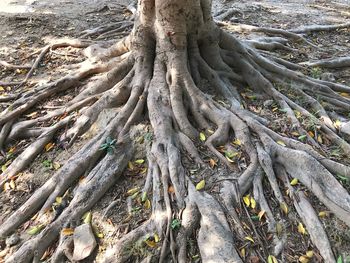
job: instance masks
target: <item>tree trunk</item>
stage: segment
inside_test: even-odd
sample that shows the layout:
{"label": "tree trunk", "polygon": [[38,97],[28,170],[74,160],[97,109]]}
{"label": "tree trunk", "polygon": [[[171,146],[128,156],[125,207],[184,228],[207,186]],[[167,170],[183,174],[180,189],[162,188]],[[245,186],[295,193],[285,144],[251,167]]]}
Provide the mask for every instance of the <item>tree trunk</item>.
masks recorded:
{"label": "tree trunk", "polygon": [[[326,262],[335,262],[334,256],[326,232],[304,192],[311,193],[349,227],[350,207],[350,195],[335,178],[334,173],[350,178],[350,170],[348,166],[330,158],[318,139],[307,132],[311,123],[315,132],[337,146],[346,154],[350,154],[350,145],[339,136],[327,111],[315,97],[322,96],[327,103],[342,109],[349,109],[349,100],[337,92],[350,92],[350,88],[343,85],[317,80],[294,71],[299,66],[261,51],[255,48],[273,49],[283,46],[281,38],[268,38],[248,44],[219,28],[211,15],[211,0],[139,0],[134,26],[131,34],[107,49],[92,45],[85,52],[88,58],[79,70],[32,93],[28,92],[19,98],[0,115],[0,148],[7,142],[32,136],[38,138],[11,165],[2,175],[1,186],[5,185],[33,159],[62,127],[73,124],[59,139],[69,146],[89,129],[104,108],[112,108],[115,112],[107,127],[79,151],[0,226],[0,237],[7,236],[38,211],[37,222],[50,215],[42,232],[24,243],[6,262],[38,262],[48,247],[60,236],[60,240],[52,262],[59,262],[67,256],[68,239],[60,233],[64,227],[80,220],[83,214],[94,206],[110,187],[114,187],[133,155],[133,143],[129,138],[130,128],[144,119],[150,122],[154,136],[148,151],[148,170],[140,202],[145,202],[146,197],[152,200],[152,213],[149,220],[126,234],[114,244],[105,257],[105,262],[121,262],[130,261],[189,262],[188,241],[193,239],[203,262],[241,262],[258,258],[265,261],[273,255],[286,261],[283,249],[286,244],[288,225],[304,224],[314,245]],[[15,119],[45,98],[80,85],[79,81],[99,73],[98,81],[81,87],[79,94],[67,104],[64,111],[59,109],[35,120],[23,121]],[[280,116],[288,127],[287,132],[266,116],[261,116],[249,99],[248,93],[264,100],[273,99],[284,115]],[[68,189],[74,189],[62,213],[54,216],[50,211],[57,197],[64,195]],[[249,219],[254,216],[260,222],[266,220],[267,230],[272,236],[272,241],[266,248],[255,229],[262,226]],[[46,129],[40,127],[35,135],[27,133],[28,129],[63,113],[67,114],[57,124]],[[308,42],[301,35],[281,30],[264,29],[269,33],[273,32]],[[189,155],[194,164],[200,166],[198,174],[190,175],[191,167],[182,160]],[[160,240],[151,249],[145,245],[145,240],[156,233]],[[70,45],[85,47],[90,45],[84,41],[57,43],[56,47]],[[139,243],[148,252],[138,256],[131,248]],[[221,174],[214,168],[218,163],[223,168]],[[182,223],[178,229],[172,225],[177,220]],[[273,201],[265,196],[267,192],[273,193]],[[83,109],[79,116],[72,115],[77,109]],[[242,249],[255,242],[249,252]],[[82,177],[86,178],[83,184],[75,184]],[[297,184],[290,184],[291,179],[298,179]],[[299,103],[298,98],[306,103]]]}

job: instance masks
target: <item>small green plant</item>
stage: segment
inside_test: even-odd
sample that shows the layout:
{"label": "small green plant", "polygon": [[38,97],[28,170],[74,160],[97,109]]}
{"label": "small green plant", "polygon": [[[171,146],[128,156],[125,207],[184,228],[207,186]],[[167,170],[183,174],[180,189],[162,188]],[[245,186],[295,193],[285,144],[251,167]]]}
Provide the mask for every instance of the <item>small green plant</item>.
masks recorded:
{"label": "small green plant", "polygon": [[178,219],[173,219],[171,223],[171,228],[174,230],[178,229],[178,227],[179,229],[181,225],[181,221]]}
{"label": "small green plant", "polygon": [[106,140],[106,142],[100,146],[100,150],[105,150],[108,152],[106,153],[112,154],[115,149],[115,145],[116,139],[113,139],[109,137],[107,137]]}
{"label": "small green plant", "polygon": [[322,69],[317,67],[316,68],[312,68],[311,70],[311,74],[312,78],[319,79],[320,79],[322,73]]}
{"label": "small green plant", "polygon": [[53,168],[53,164],[51,160],[44,160],[42,163],[45,168],[53,169],[51,168]]}

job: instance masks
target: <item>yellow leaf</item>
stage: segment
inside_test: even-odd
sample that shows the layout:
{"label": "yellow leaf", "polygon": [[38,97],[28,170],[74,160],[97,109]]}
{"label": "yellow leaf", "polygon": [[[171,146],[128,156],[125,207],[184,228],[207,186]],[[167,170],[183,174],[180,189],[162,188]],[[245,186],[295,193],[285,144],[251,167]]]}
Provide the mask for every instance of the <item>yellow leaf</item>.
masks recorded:
{"label": "yellow leaf", "polygon": [[128,195],[132,195],[138,192],[139,191],[139,187],[134,187],[136,188],[129,189],[127,192]]}
{"label": "yellow leaf", "polygon": [[299,258],[299,262],[302,263],[308,263],[309,262],[309,258],[308,258],[305,256],[300,256]]}
{"label": "yellow leaf", "polygon": [[154,240],[157,244],[160,240],[160,239],[158,235],[156,234],[154,234]]}
{"label": "yellow leaf", "polygon": [[201,180],[196,186],[196,190],[198,190],[198,191],[203,189],[205,186],[205,180]]}
{"label": "yellow leaf", "polygon": [[92,220],[92,213],[91,212],[87,212],[83,217],[85,225],[86,224],[90,224]]}
{"label": "yellow leaf", "polygon": [[145,242],[147,245],[148,246],[151,248],[155,248],[156,246],[156,242],[155,242],[151,240],[146,240]]}
{"label": "yellow leaf", "polygon": [[299,223],[298,226],[298,232],[302,234],[303,235],[305,235],[306,231],[302,223]]}
{"label": "yellow leaf", "polygon": [[241,146],[241,141],[239,139],[235,139],[233,142],[233,144],[240,146]]}
{"label": "yellow leaf", "polygon": [[213,159],[210,159],[209,162],[211,168],[215,168],[213,167],[217,166],[217,162]]}
{"label": "yellow leaf", "polygon": [[200,140],[204,142],[206,139],[206,137],[204,133],[202,131],[199,136]]}
{"label": "yellow leaf", "polygon": [[51,142],[45,145],[45,151],[47,152],[51,150],[52,148],[53,150],[54,144],[55,143],[51,143]]}
{"label": "yellow leaf", "polygon": [[269,255],[268,258],[268,263],[278,263],[277,259],[272,255]]}
{"label": "yellow leaf", "polygon": [[231,163],[234,163],[234,161],[227,156],[225,156],[227,160]]}
{"label": "yellow leaf", "polygon": [[253,210],[256,206],[256,202],[254,198],[252,196],[250,199],[251,208],[253,208]]}
{"label": "yellow leaf", "polygon": [[145,168],[143,168],[140,172],[140,174],[146,174],[147,170],[148,170],[146,166]]}
{"label": "yellow leaf", "polygon": [[284,147],[287,145],[282,141],[278,140],[280,141],[277,141],[278,144]]}
{"label": "yellow leaf", "polygon": [[129,170],[133,170],[134,168],[134,164],[133,166],[132,161],[131,163],[129,160],[128,165]]}
{"label": "yellow leaf", "polygon": [[5,91],[4,87],[2,86],[0,86],[0,91],[2,91],[0,92]]}
{"label": "yellow leaf", "polygon": [[25,115],[26,117],[31,118],[35,118],[38,114],[38,112],[33,112],[27,115]]}
{"label": "yellow leaf", "polygon": [[328,216],[329,214],[329,212],[327,211],[320,211],[318,215],[319,215],[319,217],[323,218]]}
{"label": "yellow leaf", "polygon": [[147,210],[151,208],[151,203],[149,199],[147,199],[144,204],[144,208],[147,209]]}
{"label": "yellow leaf", "polygon": [[280,204],[280,207],[285,214],[288,214],[288,207],[286,203],[284,202]]}
{"label": "yellow leaf", "polygon": [[261,220],[265,213],[264,209],[263,211],[262,209],[258,214],[259,220]]}
{"label": "yellow leaf", "polygon": [[11,179],[9,184],[11,185],[9,186],[13,189],[15,189],[16,185],[14,180],[12,179]]}
{"label": "yellow leaf", "polygon": [[53,167],[56,171],[57,170],[61,167],[60,163],[56,162],[53,162]]}
{"label": "yellow leaf", "polygon": [[245,239],[251,241],[253,243],[254,243],[254,239],[250,236],[246,236]]}
{"label": "yellow leaf", "polygon": [[74,229],[70,228],[63,228],[61,232],[64,236],[68,236],[73,235],[74,231]]}
{"label": "yellow leaf", "polygon": [[342,124],[340,120],[337,119],[333,124],[336,129],[339,129],[340,128]]}
{"label": "yellow leaf", "polygon": [[301,135],[299,133],[294,131],[295,132],[291,132],[291,133],[293,136],[297,136],[297,137]]}
{"label": "yellow leaf", "polygon": [[341,92],[340,95],[344,97],[350,98],[350,95],[349,94],[345,92]]}
{"label": "yellow leaf", "polygon": [[214,134],[214,131],[210,129],[208,129],[208,133],[213,134]]}
{"label": "yellow leaf", "polygon": [[290,185],[294,186],[298,184],[298,180],[299,179],[295,178],[291,180],[293,181],[290,182]]}
{"label": "yellow leaf", "polygon": [[318,134],[317,141],[322,144],[323,142],[323,140],[320,134],[319,136]]}
{"label": "yellow leaf", "polygon": [[62,202],[62,197],[56,197],[55,201],[57,202],[55,203],[61,204]]}
{"label": "yellow leaf", "polygon": [[142,164],[146,161],[143,159],[139,159],[134,161],[136,162],[134,163],[138,164]]}
{"label": "yellow leaf", "polygon": [[315,135],[314,134],[312,131],[308,131],[308,133],[310,136],[310,137],[314,138]]}
{"label": "yellow leaf", "polygon": [[96,234],[97,237],[101,239],[104,238],[104,234],[101,232],[100,232]]}
{"label": "yellow leaf", "polygon": [[311,250],[306,252],[306,256],[309,258],[312,258],[314,254],[315,253]]}
{"label": "yellow leaf", "polygon": [[245,196],[244,195],[243,200],[247,207],[251,206],[250,205],[250,195],[249,194]]}
{"label": "yellow leaf", "polygon": [[246,254],[246,252],[245,248],[242,248],[240,251],[241,257],[245,258]]}

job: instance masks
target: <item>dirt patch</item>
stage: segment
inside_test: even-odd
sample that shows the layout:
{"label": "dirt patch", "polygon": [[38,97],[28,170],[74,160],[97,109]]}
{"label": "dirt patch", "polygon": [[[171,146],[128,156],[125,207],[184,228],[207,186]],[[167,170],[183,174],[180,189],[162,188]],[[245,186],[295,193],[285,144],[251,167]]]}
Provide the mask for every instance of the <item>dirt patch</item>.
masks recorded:
{"label": "dirt patch", "polygon": [[[15,64],[25,64],[30,63],[39,49],[51,40],[63,37],[80,37],[81,31],[121,20],[129,16],[125,8],[129,1],[67,1],[27,1],[23,0],[17,1],[3,0],[0,4],[0,19],[2,23],[0,31],[0,59]],[[228,21],[264,27],[272,27],[288,29],[310,24],[342,23],[350,19],[350,8],[347,1],[300,1],[233,1],[214,2],[214,12],[233,6],[241,11],[227,18]],[[145,221],[150,211],[140,200],[140,196],[131,197],[136,193],[127,194],[132,189],[141,188],[147,174],[147,166],[139,161],[130,164],[117,187],[111,189],[96,205],[93,210],[93,223],[95,227],[95,234],[100,238],[99,255],[111,244],[131,229]],[[0,223],[12,211],[16,209],[40,186],[50,177],[55,169],[86,143],[83,137],[74,148],[67,151],[55,141],[51,142],[56,146],[40,155],[30,167],[17,180],[15,189],[5,191],[0,198]],[[293,44],[292,48],[298,48],[298,53],[279,51],[280,56],[296,62],[348,55],[350,47],[350,30],[340,30],[335,32],[311,34],[308,38],[321,48],[316,50],[302,44]],[[82,60],[80,50],[72,48],[63,48],[48,55],[33,76],[33,80],[45,82],[55,79],[66,72],[68,68],[62,65],[72,65]],[[323,222],[334,246],[336,256],[350,250],[349,230],[340,222],[328,216]],[[295,217],[293,226],[285,226],[292,231],[287,248],[289,257],[284,262],[297,262],[299,256],[311,249],[318,253],[316,249],[310,244],[308,239],[296,234],[298,219]],[[265,98],[253,98],[247,93],[246,102],[248,107],[261,113],[265,117],[278,120],[274,125],[283,133],[287,132],[282,112],[275,112],[273,105],[263,107]],[[144,150],[151,135],[146,122],[136,133],[133,138],[138,146],[138,154],[134,161],[147,159]],[[350,69],[332,70],[311,71],[305,73],[321,78],[322,73],[331,73],[337,81],[349,85],[350,81]],[[58,107],[73,98],[72,94],[67,93],[57,101],[49,97],[44,106],[27,113],[28,116],[35,113],[44,115],[46,111],[45,107]],[[0,74],[0,81],[18,81],[26,75],[26,70],[3,70]],[[204,171],[198,171],[189,158],[184,158],[183,163],[193,174],[192,178],[198,181],[206,175],[210,184],[210,175]],[[136,244],[129,250],[136,258],[143,257],[153,249]],[[267,241],[266,226],[254,221],[252,224]],[[244,222],[250,222],[250,216],[256,216],[258,210],[240,215]],[[193,261],[198,262],[195,244],[190,244]],[[317,199],[310,197],[318,212],[324,211],[324,207],[317,203]],[[242,242],[241,247],[247,251],[256,244]],[[203,149],[202,158],[209,163],[212,157]],[[16,90],[6,86],[0,94],[10,94]],[[274,210],[280,209],[270,190],[267,196],[276,204]],[[219,165],[214,171],[220,174],[225,168]],[[251,34],[248,38],[258,37],[260,34]],[[244,166],[244,155],[239,158]],[[211,192],[215,194],[218,190],[214,187]],[[249,229],[249,233],[254,234],[253,229]],[[0,110],[5,108],[5,103]]]}

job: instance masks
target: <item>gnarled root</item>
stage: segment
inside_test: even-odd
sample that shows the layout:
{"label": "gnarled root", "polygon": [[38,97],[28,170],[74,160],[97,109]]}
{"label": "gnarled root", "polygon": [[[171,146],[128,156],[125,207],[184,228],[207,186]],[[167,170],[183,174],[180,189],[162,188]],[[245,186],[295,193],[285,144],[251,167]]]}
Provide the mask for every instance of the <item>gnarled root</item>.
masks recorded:
{"label": "gnarled root", "polygon": [[[187,262],[193,250],[199,254],[203,262],[242,262],[249,257],[257,257],[265,261],[270,254],[283,257],[287,239],[286,228],[290,219],[285,214],[292,213],[304,223],[312,241],[326,262],[335,261],[326,232],[303,191],[309,191],[342,221],[349,226],[350,208],[350,195],[336,179],[334,174],[350,177],[350,167],[328,157],[330,143],[337,146],[345,154],[350,154],[350,145],[339,135],[327,110],[323,105],[327,104],[347,111],[350,107],[350,100],[337,92],[350,92],[350,88],[339,84],[316,80],[294,71],[300,66],[256,50],[257,43],[244,43],[218,28],[208,14],[209,5],[198,6],[184,1],[185,10],[198,9],[203,16],[193,16],[202,27],[201,33],[174,19],[185,28],[171,28],[177,23],[162,24],[155,35],[146,14],[155,7],[143,9],[131,35],[108,49],[101,49],[94,46],[86,53],[95,54],[78,71],[55,82],[18,96],[11,106],[0,114],[0,147],[4,149],[14,140],[36,138],[12,163],[1,176],[1,187],[17,176],[63,128],[68,127],[60,137],[62,144],[70,146],[94,124],[103,109],[111,108],[114,112],[107,126],[83,147],[0,226],[0,237],[5,238],[37,212],[36,221],[45,227],[40,233],[24,242],[18,250],[8,258],[6,262],[37,262],[60,235],[62,228],[75,226],[85,212],[92,208],[110,187],[114,187],[132,155],[132,144],[128,138],[131,126],[145,120],[150,122],[154,136],[148,152],[148,171],[142,194],[152,200],[150,218],[121,237],[107,253],[105,262],[123,262],[130,260]],[[80,93],[64,106],[32,120],[23,120],[22,115],[37,105],[44,97],[58,95],[71,88],[80,88]],[[284,119],[285,127],[275,125],[276,114],[262,114],[248,98],[254,95],[257,101],[272,99],[282,113],[276,117]],[[70,256],[66,251],[72,241],[61,237],[53,261]],[[60,213],[52,214],[52,207],[57,197],[63,196],[70,200]],[[149,252],[141,258],[133,253],[132,244],[139,244]],[[100,74],[93,84],[82,85],[80,81],[94,74]],[[195,174],[189,172],[191,165],[184,161],[186,155],[197,167]],[[45,127],[38,125],[56,118],[55,125]],[[273,49],[281,45],[271,46],[270,39],[260,48]],[[265,232],[272,234],[273,242],[269,245],[266,238]],[[290,185],[291,178],[299,179],[297,185]],[[272,41],[282,45],[284,39],[276,38]],[[156,240],[147,247],[151,234]],[[190,239],[196,242],[190,249],[188,245]],[[159,9],[166,7],[166,3],[161,2]],[[256,245],[250,247],[251,241],[256,239]],[[214,169],[219,164],[221,173]],[[108,151],[101,149],[102,144],[106,146]],[[290,193],[285,196],[284,187]],[[250,219],[258,216],[257,222]]]}

